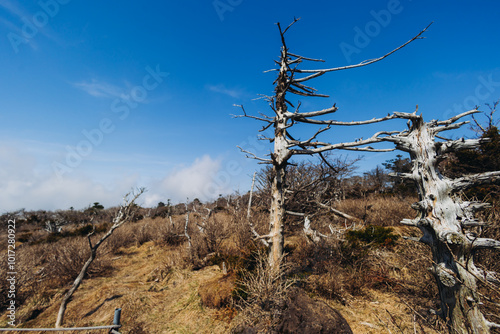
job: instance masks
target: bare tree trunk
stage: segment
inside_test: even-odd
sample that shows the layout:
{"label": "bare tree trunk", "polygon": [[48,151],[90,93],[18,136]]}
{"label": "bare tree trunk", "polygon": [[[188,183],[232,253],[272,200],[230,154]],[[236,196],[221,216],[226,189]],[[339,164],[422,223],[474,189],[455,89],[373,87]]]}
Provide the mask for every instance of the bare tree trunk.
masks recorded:
{"label": "bare tree trunk", "polygon": [[460,334],[475,333],[490,333],[489,328],[494,325],[486,320],[479,308],[480,300],[477,290],[477,277],[485,276],[474,266],[473,255],[477,248],[500,248],[500,242],[488,239],[478,238],[470,228],[478,223],[474,218],[474,211],[485,206],[478,203],[463,202],[451,194],[472,185],[487,182],[497,176],[500,172],[485,173],[453,180],[440,175],[437,165],[442,154],[456,149],[479,146],[480,140],[459,140],[443,142],[436,142],[435,137],[439,132],[458,127],[467,122],[452,124],[458,119],[473,112],[472,111],[446,121],[425,123],[421,117],[414,114],[401,114],[411,120],[410,130],[386,139],[396,143],[399,149],[409,152],[413,163],[412,173],[399,175],[416,182],[420,201],[411,206],[419,212],[419,216],[414,220],[406,219],[401,223],[418,227],[424,235],[418,240],[429,245],[432,251],[433,263],[432,271],[437,282],[441,304],[440,316],[446,320],[451,332]]}
{"label": "bare tree trunk", "polygon": [[[192,249],[192,243],[190,235],[188,233],[189,215],[190,212],[188,211],[187,210],[186,215],[184,231],[184,235],[187,239],[188,241],[188,245],[190,252]],[[187,203],[186,205],[186,211],[187,209]]]}
{"label": "bare tree trunk", "polygon": [[89,258],[85,263],[80,272],[69,291],[65,294],[63,298],[59,309],[55,326],[56,328],[60,328],[62,326],[64,319],[64,315],[68,304],[72,297],[74,293],[78,288],[82,282],[87,270],[96,257],[96,249],[92,248],[91,250],[91,254]]}
{"label": "bare tree trunk", "polygon": [[420,213],[420,219],[425,221],[424,236],[428,238],[432,251],[434,265],[432,271],[437,281],[441,302],[441,315],[449,322],[451,327],[458,333],[488,333],[489,329],[478,307],[479,296],[477,294],[476,278],[465,268],[473,268],[474,266],[467,240],[463,234],[458,217],[465,218],[466,214],[458,202],[450,196],[452,189],[449,182],[437,171],[437,155],[435,151],[434,140],[425,123],[419,122],[414,132],[413,137],[420,150],[414,150],[412,156],[414,163],[412,175],[416,180],[420,203],[416,206]]}
{"label": "bare tree trunk", "polygon": [[61,328],[64,320],[64,315],[68,304],[75,292],[81,284],[86,273],[89,267],[96,257],[98,248],[107,238],[111,236],[115,229],[122,225],[131,218],[135,200],[146,190],[142,187],[134,196],[130,201],[128,198],[130,194],[127,194],[124,199],[124,203],[113,220],[113,224],[106,234],[94,245],[92,245],[91,237],[94,233],[95,229],[87,236],[91,253],[88,259],[83,266],[79,274],[75,280],[72,286],[64,296],[61,303],[55,325],[56,328]]}
{"label": "bare tree trunk", "polygon": [[[248,205],[247,210],[247,220],[250,222],[251,216],[251,208],[253,195],[253,191],[255,183],[255,180],[257,172],[254,172],[252,179],[252,183],[250,192],[249,197]],[[250,223],[253,228],[252,224]]]}
{"label": "bare tree trunk", "polygon": [[271,245],[269,255],[269,262],[271,266],[279,262],[283,254],[284,238],[283,233],[283,229],[285,218],[285,208],[284,184],[286,172],[286,167],[282,166],[274,166],[274,168],[276,175],[272,182],[270,216],[270,237]]}
{"label": "bare tree trunk", "polygon": [[283,44],[280,57],[281,63],[275,90],[275,111],[276,115],[275,122],[274,151],[271,155],[273,167],[274,177],[271,186],[270,228],[270,237],[271,245],[269,253],[269,264],[272,267],[279,262],[283,255],[284,238],[283,233],[286,212],[285,203],[286,171],[288,160],[291,156],[287,140],[287,119],[284,115],[287,113],[286,94],[289,87],[288,66],[288,61],[287,48]]}

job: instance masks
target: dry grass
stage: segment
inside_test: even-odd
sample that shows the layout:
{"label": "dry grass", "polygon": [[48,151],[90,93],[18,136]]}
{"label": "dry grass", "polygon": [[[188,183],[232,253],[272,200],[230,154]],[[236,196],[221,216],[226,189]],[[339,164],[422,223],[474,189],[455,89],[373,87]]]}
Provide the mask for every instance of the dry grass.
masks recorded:
{"label": "dry grass", "polygon": [[[209,333],[218,332],[227,327],[227,323],[222,321],[219,323],[212,320],[216,312],[202,307],[197,291],[199,284],[217,275],[220,271],[216,266],[194,273],[188,268],[184,268],[186,255],[182,248],[156,248],[153,243],[149,242],[139,247],[133,246],[122,250],[122,255],[113,259],[114,277],[101,277],[85,280],[68,307],[65,326],[85,326],[110,324],[116,307],[122,308],[122,323],[124,327],[122,333],[167,333],[190,332]],[[25,322],[25,327],[51,327],[54,323],[61,294],[57,293],[52,298],[50,306],[41,312],[35,319]]]}
{"label": "dry grass", "polygon": [[[337,305],[342,305],[342,309],[350,311],[342,314],[349,320],[363,322],[363,319],[371,319],[370,324],[374,324],[373,328],[366,324],[361,324],[352,330],[361,333],[375,333],[391,331],[400,332],[403,327],[403,332],[412,331],[414,322],[417,333],[438,332],[443,324],[427,311],[432,308],[438,309],[438,297],[434,279],[427,269],[431,266],[430,251],[427,246],[399,238],[394,245],[382,243],[366,242],[359,240],[341,240],[332,238],[317,244],[312,243],[302,234],[287,239],[287,247],[290,251],[289,261],[294,264],[294,274],[302,280],[302,286],[311,294],[319,298],[324,298]],[[364,217],[365,222],[379,226],[392,226],[394,234],[401,236],[421,236],[419,229],[400,226],[398,222],[405,218],[415,217],[415,213],[410,207],[413,199],[402,200],[393,198],[371,197],[364,201],[348,200],[338,204],[337,209],[354,216]],[[397,305],[390,308],[388,303],[379,318],[361,316],[368,305],[367,301],[375,294],[388,300]],[[338,224],[345,229],[344,220],[337,217],[323,218],[313,222],[313,228],[329,235],[328,224]],[[396,320],[390,317],[389,313],[399,314]],[[358,225],[356,229],[362,228]]]}
{"label": "dry grass", "polygon": [[236,277],[235,273],[232,272],[227,274],[219,276],[215,276],[214,278],[201,283],[198,292],[200,296],[202,304],[207,307],[219,309],[224,308],[231,308],[232,304],[233,291],[235,287]]}
{"label": "dry grass", "polygon": [[[434,278],[427,270],[431,263],[429,249],[423,245],[399,238],[392,247],[332,238],[320,244],[310,243],[299,228],[286,234],[287,263],[291,264],[286,277],[280,272],[272,272],[263,261],[255,260],[250,256],[260,247],[251,238],[244,212],[220,211],[205,221],[203,214],[191,214],[189,231],[195,247],[189,251],[184,233],[185,214],[167,218],[148,218],[124,225],[104,244],[93,267],[68,306],[65,326],[110,325],[115,307],[123,308],[123,333],[228,333],[240,322],[261,322],[270,326],[276,322],[291,279],[297,280],[299,286],[308,292],[311,297],[322,300],[341,312],[355,333],[440,333],[442,324],[427,310],[439,308]],[[19,299],[23,304],[16,314],[26,327],[53,327],[62,295],[88,255],[88,246],[84,237],[64,238],[51,243],[41,242],[45,236],[35,230],[22,231],[38,244],[30,244],[27,240],[18,252]],[[381,197],[370,197],[365,200],[347,200],[337,204],[336,209],[364,219],[367,224],[393,227],[396,235],[420,236],[418,229],[399,226],[400,219],[414,217],[415,213],[409,206],[416,200]],[[234,275],[224,276],[219,269],[223,262],[234,272],[247,269],[238,279],[241,309],[238,315],[228,297],[231,293]],[[345,220],[329,214],[317,217],[313,222],[313,228],[329,235],[328,225],[345,228]],[[484,231],[487,236],[499,238],[499,212],[497,206],[484,217],[495,224]],[[266,233],[267,212],[253,212],[252,219],[259,233]],[[484,256],[477,262],[490,269],[498,268],[500,262],[491,254],[479,253]],[[494,314],[498,310],[485,302],[485,312]],[[0,320],[0,324],[6,325],[5,314]],[[201,225],[206,233],[201,232],[197,225]],[[6,270],[0,266],[0,276]]]}
{"label": "dry grass", "polygon": [[[386,196],[379,196],[371,195],[363,199],[348,199],[341,202],[334,208],[363,220],[366,224],[384,226],[398,226],[402,217],[407,218],[416,216],[416,212],[411,208],[411,204],[417,201],[417,199],[412,197],[402,198],[404,197]],[[344,222],[344,219],[337,218],[338,221]]]}

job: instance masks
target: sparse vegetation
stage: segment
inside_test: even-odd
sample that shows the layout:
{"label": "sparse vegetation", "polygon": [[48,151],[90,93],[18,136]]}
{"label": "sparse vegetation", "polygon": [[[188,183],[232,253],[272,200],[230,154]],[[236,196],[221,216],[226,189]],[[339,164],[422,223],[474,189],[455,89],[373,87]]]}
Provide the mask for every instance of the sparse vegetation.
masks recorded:
{"label": "sparse vegetation", "polygon": [[[423,269],[430,263],[412,248],[417,246],[397,238],[392,247],[380,247],[361,241],[356,246],[346,237],[348,229],[344,233],[344,240],[331,238],[320,244],[310,243],[301,230],[291,226],[287,233],[284,262],[288,268],[283,276],[266,275],[266,263],[255,258],[262,246],[252,238],[247,225],[244,199],[249,197],[241,196],[240,211],[236,209],[236,200],[224,210],[211,214],[210,221],[223,225],[209,233],[217,241],[209,251],[206,236],[197,226],[204,223],[205,214],[192,215],[189,228],[197,254],[192,258],[183,235],[185,215],[174,215],[170,218],[145,218],[118,229],[103,245],[99,255],[88,270],[85,281],[66,312],[67,326],[94,323],[108,324],[110,320],[98,320],[111,315],[114,307],[123,307],[124,333],[133,333],[140,330],[150,333],[175,332],[181,330],[192,332],[229,332],[237,323],[267,319],[264,323],[280,323],[279,305],[285,304],[287,287],[292,283],[316,299],[321,299],[341,312],[353,329],[364,321],[380,324],[376,316],[358,305],[371,298],[386,302],[387,309],[400,315],[400,323],[412,326],[414,313],[417,322],[428,333],[432,333],[436,327],[434,319],[426,311],[428,301],[437,298],[432,286],[422,284],[416,272],[428,275]],[[82,234],[86,226],[67,226],[67,234],[52,242],[45,239],[48,233],[24,223],[23,229],[33,234],[19,249],[19,262],[25,281],[19,282],[20,308],[25,327],[50,326],[57,312],[56,305],[65,288],[78,274],[78,269],[89,255],[86,237]],[[367,197],[366,200],[347,199],[338,203],[337,208],[356,216],[366,216],[365,220],[377,228],[384,226],[383,231],[394,230],[386,235],[397,235],[415,233],[397,225],[398,220],[406,216],[411,198],[400,202],[381,194]],[[344,219],[326,213],[313,223],[316,229],[328,234],[328,225],[345,228]],[[252,219],[258,231],[265,230],[267,213],[258,211],[259,204],[258,200],[252,208]],[[396,312],[390,304],[399,303],[403,296],[410,306]],[[196,314],[197,321],[183,319],[181,314]],[[106,221],[96,224],[96,229],[104,229]],[[212,209],[218,206],[216,202],[204,204]],[[386,313],[374,313],[385,320]],[[223,265],[228,270],[227,276],[222,273]],[[275,295],[273,287],[283,292]],[[365,231],[361,225],[354,228]]]}
{"label": "sparse vegetation", "polygon": [[[361,196],[350,190],[358,183],[349,181],[353,175],[343,178],[343,194],[332,202],[332,207],[357,219],[353,222],[311,203],[303,193],[291,193],[294,199],[291,203],[297,211],[303,210],[312,216],[311,227],[326,237],[315,243],[303,233],[303,218],[289,215],[286,222],[283,265],[287,269],[274,271],[266,264],[265,247],[251,235],[247,215],[248,194],[222,197],[211,203],[186,203],[191,212],[188,227],[193,247],[188,249],[184,229],[186,211],[184,203],[171,213],[134,220],[116,231],[99,250],[99,255],[88,269],[82,286],[69,306],[66,315],[66,326],[110,323],[113,307],[123,308],[123,333],[166,333],[183,332],[227,333],[249,328],[264,332],[266,328],[283,329],[283,321],[292,321],[288,310],[294,309],[293,300],[303,300],[300,290],[315,301],[321,301],[338,310],[355,333],[409,332],[426,333],[440,333],[446,330],[445,322],[428,311],[439,307],[438,293],[431,273],[425,269],[433,265],[430,251],[422,245],[405,240],[401,236],[420,237],[417,229],[400,225],[401,220],[414,214],[411,204],[417,200],[400,192],[374,190]],[[58,304],[69,283],[73,281],[89,255],[86,237],[92,225],[79,223],[65,225],[64,230],[56,234],[44,231],[42,221],[27,220],[39,213],[24,212],[19,218],[18,259],[18,288],[19,318],[25,327],[48,327],[54,322]],[[255,192],[251,208],[251,223],[260,234],[266,232],[268,213],[265,209],[269,192],[261,181],[261,188]],[[301,189],[301,184],[311,183],[300,169],[307,168],[307,175],[320,175],[322,161],[296,165],[297,172],[292,189]],[[490,296],[481,308],[488,315],[498,312],[498,292],[488,283],[479,282],[479,291]],[[499,206],[495,204],[480,217],[493,223],[482,232],[490,238],[499,238]],[[99,210],[99,220],[95,222],[95,238],[99,239],[112,223],[105,218],[116,215],[117,208]],[[499,272],[498,253],[481,249],[477,265]],[[6,283],[0,282],[0,296],[5,297]],[[323,200],[336,194],[325,190]],[[140,218],[148,210],[137,207]],[[0,301],[5,308],[6,298]]]}
{"label": "sparse vegetation", "polygon": [[363,242],[372,245],[376,247],[390,247],[394,246],[396,241],[400,237],[392,233],[394,230],[391,228],[380,226],[369,225],[362,230],[356,230],[348,231],[346,238],[349,241],[353,243]]}

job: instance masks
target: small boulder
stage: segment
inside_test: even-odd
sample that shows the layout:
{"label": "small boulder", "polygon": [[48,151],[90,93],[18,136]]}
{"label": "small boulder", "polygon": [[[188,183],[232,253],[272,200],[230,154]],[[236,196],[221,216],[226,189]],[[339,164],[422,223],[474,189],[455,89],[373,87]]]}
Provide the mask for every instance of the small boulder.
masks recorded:
{"label": "small boulder", "polygon": [[351,328],[341,314],[323,301],[314,300],[301,290],[295,288],[289,295],[286,307],[282,314],[282,320],[280,324],[277,328],[277,333],[291,333],[312,334],[325,333],[348,334],[352,334]]}

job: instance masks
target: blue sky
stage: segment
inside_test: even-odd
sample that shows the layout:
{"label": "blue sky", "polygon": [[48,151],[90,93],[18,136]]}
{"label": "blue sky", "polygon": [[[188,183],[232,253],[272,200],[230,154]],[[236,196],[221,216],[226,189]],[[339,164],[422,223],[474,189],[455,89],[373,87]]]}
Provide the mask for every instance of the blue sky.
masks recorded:
{"label": "blue sky", "polygon": [[[174,202],[197,197],[204,201],[237,190],[243,192],[249,189],[252,172],[261,167],[238,151],[237,144],[262,156],[269,152],[269,143],[254,141],[261,124],[248,119],[235,119],[230,116],[240,112],[232,104],[243,104],[249,113],[270,112],[265,102],[255,99],[260,94],[272,94],[274,75],[262,71],[273,68],[279,54],[280,42],[276,21],[286,25],[296,17],[302,18],[287,34],[289,50],[303,56],[325,59],[324,67],[337,67],[380,56],[405,42],[434,20],[423,40],[418,40],[381,62],[364,68],[327,74],[310,83],[331,98],[301,99],[303,111],[321,109],[336,103],[340,110],[333,116],[339,120],[360,120],[384,115],[393,111],[413,111],[417,103],[426,119],[444,119],[470,108],[500,99],[499,26],[498,19],[500,4],[495,1],[336,1],[256,1],[240,0],[180,1],[112,1],[50,0],[32,1],[0,0],[0,210],[82,208],[97,200],[107,206],[118,204],[123,194],[136,186],[148,187],[141,204],[148,206],[170,199]],[[394,122],[370,127],[334,129],[324,134],[323,139],[338,142],[366,136],[378,129],[399,130],[405,125]],[[367,171],[395,154],[366,154],[360,169]],[[313,127],[298,128],[297,137],[314,134]]]}

